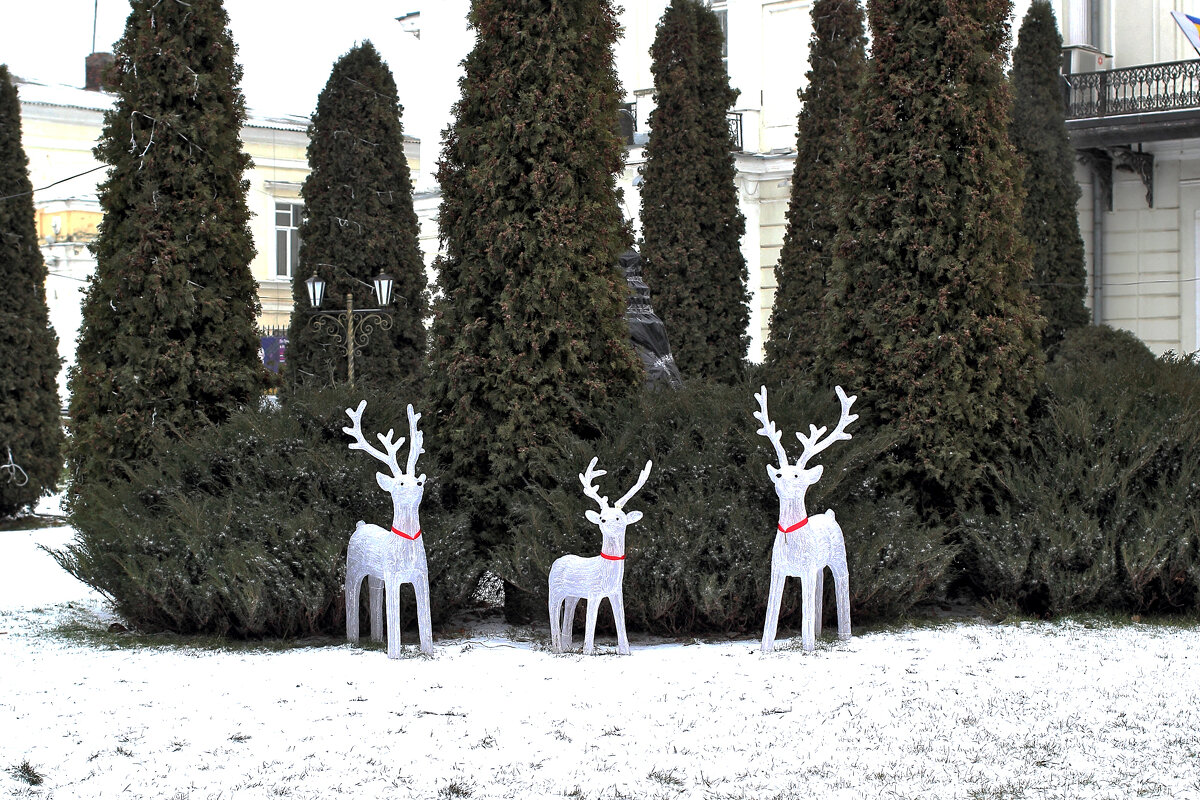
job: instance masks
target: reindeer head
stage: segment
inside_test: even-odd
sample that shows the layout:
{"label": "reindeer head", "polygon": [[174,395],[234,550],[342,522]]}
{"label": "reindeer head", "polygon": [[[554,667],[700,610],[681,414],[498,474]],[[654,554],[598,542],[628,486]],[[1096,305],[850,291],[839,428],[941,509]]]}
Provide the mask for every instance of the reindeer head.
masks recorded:
{"label": "reindeer head", "polygon": [[596,470],[597,458],[593,458],[589,464],[585,474],[580,474],[579,478],[583,486],[585,495],[597,501],[600,507],[600,512],[589,510],[584,514],[589,521],[599,526],[604,537],[614,536],[623,537],[627,525],[638,522],[643,516],[641,511],[624,512],[623,506],[646,482],[653,463],[648,460],[634,486],[611,507],[606,496],[600,496],[598,488],[594,484],[595,479],[606,474],[605,470]]}
{"label": "reindeer head", "polygon": [[847,397],[841,387],[837,386],[835,390],[841,404],[841,415],[837,427],[826,437],[827,428],[810,425],[810,433],[806,436],[797,431],[796,435],[802,444],[803,452],[794,465],[789,463],[781,441],[781,433],[768,418],[766,390],[764,385],[755,396],[761,408],[753,414],[763,425],[756,433],[770,438],[779,459],[778,467],[767,465],[768,474],[775,487],[777,494],[782,498],[793,498],[802,496],[806,489],[819,480],[823,472],[823,467],[819,465],[811,468],[806,468],[808,461],[835,441],[851,439],[851,435],[845,433],[845,428],[852,422],[858,419],[858,415],[850,414],[849,409],[857,398],[853,396]]}
{"label": "reindeer head", "polygon": [[342,431],[356,440],[348,446],[363,451],[390,467],[391,474],[376,473],[377,482],[381,489],[391,494],[395,506],[414,506],[420,503],[426,478],[425,474],[415,475],[416,460],[423,451],[423,433],[416,427],[422,415],[415,413],[410,403],[407,408],[411,440],[407,468],[404,472],[398,467],[397,454],[405,439],[393,442],[394,431],[390,429],[386,435],[376,434],[385,450],[377,450],[365,440],[361,428],[361,417],[367,401],[363,400],[355,410],[345,409],[353,424],[352,427],[344,427]]}

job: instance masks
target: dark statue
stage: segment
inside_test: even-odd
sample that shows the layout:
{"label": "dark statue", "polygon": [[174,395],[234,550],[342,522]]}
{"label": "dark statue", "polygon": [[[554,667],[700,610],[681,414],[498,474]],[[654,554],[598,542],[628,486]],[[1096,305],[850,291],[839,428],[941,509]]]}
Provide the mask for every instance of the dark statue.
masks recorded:
{"label": "dark statue", "polygon": [[643,279],[640,266],[641,256],[631,248],[620,257],[619,264],[632,291],[625,316],[629,326],[632,343],[645,364],[648,384],[665,384],[675,389],[682,388],[682,378],[671,353],[663,321],[655,314],[651,305],[649,288]]}

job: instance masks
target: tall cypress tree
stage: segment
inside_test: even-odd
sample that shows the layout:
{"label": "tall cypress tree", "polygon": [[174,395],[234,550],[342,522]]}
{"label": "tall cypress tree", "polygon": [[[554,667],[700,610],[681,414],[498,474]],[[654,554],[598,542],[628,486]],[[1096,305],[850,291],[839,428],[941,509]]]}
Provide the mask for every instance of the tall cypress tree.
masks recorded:
{"label": "tall cypress tree", "polygon": [[62,470],[62,435],[56,379],[60,368],[56,334],[49,323],[45,293],[46,269],[38,247],[32,191],[27,169],[28,161],[22,146],[20,106],[17,91],[6,66],[0,64],[0,288],[0,405],[0,464],[16,466],[0,473],[0,517],[12,515],[55,487]]}
{"label": "tall cypress tree", "polygon": [[822,307],[838,224],[836,205],[837,164],[843,159],[851,113],[865,69],[864,15],[857,0],[817,0],[812,9],[813,34],[810,43],[810,64],[797,125],[796,154],[784,240],[775,274],[777,284],[766,346],[766,361],[780,377],[810,368],[819,349],[819,335],[824,323]]}
{"label": "tall cypress tree", "polygon": [[851,131],[852,142],[841,178],[849,193],[833,261],[823,353],[834,379],[862,397],[861,404],[879,424],[890,426],[900,435],[902,460],[927,499],[943,506],[976,490],[990,460],[1027,440],[1026,415],[1041,371],[1040,326],[1035,299],[1027,292],[1031,255],[1020,233],[1021,169],[1008,137],[1009,95],[1003,72],[1009,0],[872,0],[869,9],[874,54]]}
{"label": "tall cypress tree", "polygon": [[749,317],[746,262],[739,248],[746,221],[738,208],[727,114],[739,92],[731,88],[721,55],[723,36],[716,15],[699,0],[673,0],[660,21],[651,51],[656,105],[651,114],[641,199],[642,253],[647,282],[654,288],[657,308],[671,338],[673,352],[683,375],[731,379],[741,373],[748,344],[747,328]]}
{"label": "tall cypress tree", "polygon": [[266,375],[258,356],[256,284],[248,268],[254,253],[248,222],[244,173],[249,164],[238,137],[246,114],[228,18],[220,0],[193,0],[188,4],[133,0],[123,37],[117,44],[112,78],[118,98],[106,115],[95,157],[112,168],[99,190],[104,219],[92,248],[98,263],[85,298],[76,365],[71,369],[72,466],[80,488],[91,479],[110,475],[113,462],[137,461],[148,455],[150,436],[156,429],[181,436],[205,423],[222,421],[235,409],[258,398]]}
{"label": "tall cypress tree", "polygon": [[628,290],[616,263],[629,240],[621,219],[615,176],[622,164],[622,148],[615,128],[619,88],[611,53],[619,29],[610,0],[474,0],[469,17],[477,42],[466,60],[461,99],[456,103],[438,174],[443,193],[439,224],[446,254],[437,264],[442,295],[435,308],[429,385],[437,417],[430,439],[449,468],[446,481],[454,506],[469,509],[479,543],[486,549],[508,538],[507,499],[512,491],[542,477],[549,444],[562,431],[580,426],[590,408],[641,385],[643,369],[629,342],[624,315]]}
{"label": "tall cypress tree", "polygon": [[341,309],[346,293],[353,293],[355,308],[371,308],[378,304],[370,285],[373,277],[383,271],[394,278],[394,322],[390,331],[376,330],[356,358],[356,384],[383,387],[415,372],[423,363],[426,347],[427,279],[418,243],[419,227],[413,204],[410,172],[406,156],[396,80],[370,41],[352,49],[337,61],[320,96],[309,130],[308,162],[311,169],[302,189],[306,214],[300,229],[300,269],[293,282],[294,310],[289,333],[288,372],[294,379],[327,381],[336,376],[344,381],[347,367],[344,347],[333,346],[325,335],[307,327],[312,314],[305,281],[314,271],[326,281],[326,305]]}
{"label": "tall cypress tree", "polygon": [[1060,341],[1068,329],[1088,324],[1089,316],[1084,303],[1086,276],[1083,242],[1079,230],[1076,203],[1081,193],[1074,175],[1075,155],[1068,138],[1061,92],[1061,40],[1050,4],[1045,0],[1034,0],[1021,25],[1018,44],[1013,55],[1012,83],[1014,95],[1013,114],[1010,135],[1018,153],[1023,157],[1026,195],[1022,219],[1022,231],[1033,249],[1032,289],[1041,299],[1041,311],[1047,323],[1043,333],[1043,345],[1048,348]]}

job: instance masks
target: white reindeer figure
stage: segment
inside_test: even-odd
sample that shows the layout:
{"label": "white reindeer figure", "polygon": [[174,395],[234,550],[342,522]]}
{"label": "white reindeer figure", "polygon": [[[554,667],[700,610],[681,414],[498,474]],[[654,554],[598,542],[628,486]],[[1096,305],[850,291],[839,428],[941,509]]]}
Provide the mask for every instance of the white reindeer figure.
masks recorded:
{"label": "white reindeer figure", "polygon": [[771,440],[779,460],[779,467],[766,467],[780,500],[778,529],[772,553],[770,594],[761,649],[765,653],[773,651],[782,593],[787,576],[800,577],[802,586],[802,646],[805,651],[812,651],[821,628],[824,570],[828,565],[835,581],[839,639],[850,638],[848,570],[843,534],[832,509],[813,517],[807,516],[804,499],[807,488],[820,479],[824,467],[806,468],[807,462],[834,442],[852,438],[844,429],[859,416],[848,413],[857,396],[847,397],[840,386],[835,389],[841,404],[840,420],[833,432],[826,436],[827,428],[810,425],[809,436],[796,432],[804,450],[794,466],[789,464],[781,439],[781,433],[768,418],[766,390],[764,385],[756,396],[761,409],[753,414],[763,425],[757,432]]}
{"label": "white reindeer figure", "polygon": [[588,509],[585,517],[599,527],[604,539],[600,555],[588,559],[574,555],[564,555],[553,563],[549,577],[549,610],[552,648],[558,653],[570,648],[575,608],[580,599],[587,600],[584,654],[593,653],[594,636],[600,601],[608,597],[617,628],[619,654],[629,654],[630,650],[626,632],[623,603],[623,582],[625,551],[625,533],[627,526],[642,519],[641,511],[623,512],[623,506],[645,484],[653,463],[648,460],[634,486],[611,507],[607,497],[601,497],[593,481],[607,472],[596,469],[597,458],[593,458],[584,474],[579,475],[585,495],[599,502],[600,513]]}
{"label": "white reindeer figure", "polygon": [[386,452],[376,449],[365,440],[361,428],[361,417],[367,403],[364,399],[355,410],[345,410],[353,425],[342,430],[356,440],[348,447],[364,451],[390,467],[391,475],[376,473],[377,484],[392,497],[394,513],[390,530],[360,520],[349,542],[347,558],[345,591],[348,641],[357,642],[359,638],[359,598],[363,577],[368,579],[371,636],[374,641],[382,641],[382,604],[386,592],[388,657],[394,659],[400,657],[401,635],[399,592],[401,583],[413,583],[416,600],[421,651],[432,654],[432,646],[427,563],[419,517],[419,509],[426,477],[415,473],[417,459],[423,451],[423,435],[417,426],[421,416],[415,413],[411,403],[407,408],[411,440],[406,471],[400,471],[396,454],[404,442],[404,437],[393,443],[393,430],[377,435]]}

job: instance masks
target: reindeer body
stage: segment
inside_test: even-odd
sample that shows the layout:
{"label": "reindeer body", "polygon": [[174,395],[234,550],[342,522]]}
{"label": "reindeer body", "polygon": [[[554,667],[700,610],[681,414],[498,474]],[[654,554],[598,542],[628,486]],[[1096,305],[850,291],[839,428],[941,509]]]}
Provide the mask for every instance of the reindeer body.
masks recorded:
{"label": "reindeer body", "polygon": [[562,556],[552,564],[549,579],[549,610],[552,648],[558,653],[570,648],[576,605],[581,598],[587,602],[584,653],[591,654],[594,649],[594,635],[600,601],[608,597],[616,623],[619,655],[630,653],[624,618],[623,585],[626,527],[642,518],[641,512],[635,511],[625,513],[621,507],[645,482],[651,468],[651,462],[647,462],[637,484],[615,506],[608,506],[607,497],[600,497],[591,480],[606,473],[595,469],[597,459],[593,458],[585,475],[579,475],[586,494],[599,502],[601,509],[599,513],[589,510],[585,516],[600,527],[603,539],[601,555],[588,558],[572,555]]}
{"label": "reindeer body", "polygon": [[392,443],[392,431],[379,437],[384,444],[386,455],[367,444],[361,433],[360,420],[367,401],[363,401],[356,411],[346,410],[355,426],[342,429],[357,440],[350,448],[363,450],[392,467],[392,476],[376,473],[377,484],[392,496],[394,510],[391,530],[359,520],[348,546],[345,589],[348,641],[357,642],[359,638],[359,599],[363,578],[368,580],[371,638],[382,641],[384,602],[386,598],[388,658],[400,658],[401,640],[399,592],[403,583],[412,583],[417,604],[419,636],[423,653],[432,653],[432,646],[427,563],[419,516],[419,507],[423,494],[425,475],[415,476],[416,459],[422,451],[423,436],[416,426],[421,416],[408,407],[412,442],[407,473],[399,469],[395,456],[404,439]]}
{"label": "reindeer body", "polygon": [[818,481],[823,471],[823,467],[805,468],[807,461],[835,441],[852,438],[843,429],[858,417],[849,413],[849,408],[856,398],[846,396],[839,386],[836,391],[842,403],[842,414],[836,430],[823,440],[827,429],[810,426],[810,435],[797,434],[805,450],[794,465],[789,463],[781,443],[781,434],[768,419],[765,390],[763,386],[759,395],[760,411],[754,414],[764,426],[757,432],[772,441],[780,460],[779,468],[768,466],[768,472],[780,501],[780,510],[771,563],[771,582],[761,652],[773,651],[783,590],[787,577],[800,577],[802,589],[802,647],[809,652],[815,648],[815,637],[820,633],[824,587],[824,571],[827,566],[834,577],[838,614],[839,638],[848,639],[851,634],[849,612],[848,569],[843,533],[831,509],[812,517],[807,515],[804,499],[807,488]]}

